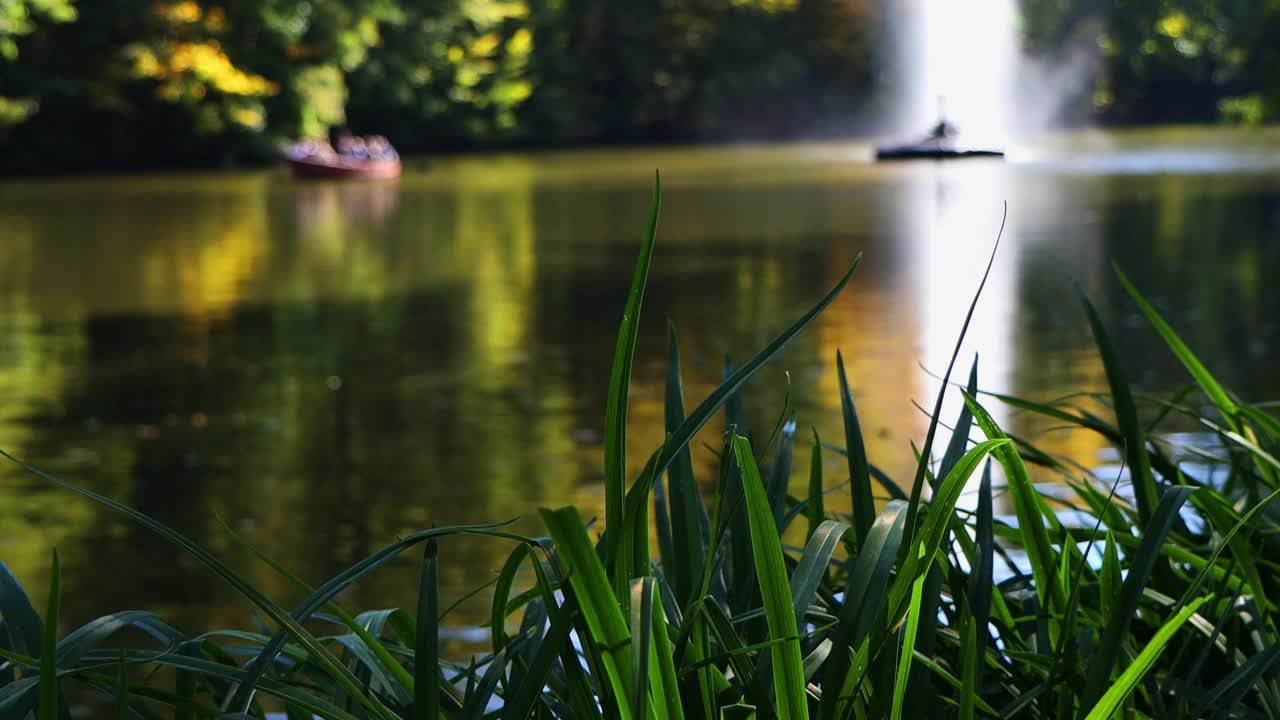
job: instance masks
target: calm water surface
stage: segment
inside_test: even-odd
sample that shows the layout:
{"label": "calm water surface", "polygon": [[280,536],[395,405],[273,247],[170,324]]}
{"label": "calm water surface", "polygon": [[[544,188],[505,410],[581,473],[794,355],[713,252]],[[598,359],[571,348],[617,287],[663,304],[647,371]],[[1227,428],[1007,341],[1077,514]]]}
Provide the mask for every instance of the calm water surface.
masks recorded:
{"label": "calm water surface", "polygon": [[[1042,399],[1104,387],[1104,375],[1069,283],[1078,281],[1108,319],[1137,383],[1147,391],[1174,391],[1188,381],[1112,280],[1110,263],[1123,267],[1218,374],[1251,399],[1279,398],[1280,132],[1171,131],[1053,137],[1017,148],[1008,162],[873,165],[866,145],[816,145],[485,156],[433,162],[392,183],[299,183],[279,171],[5,182],[0,191],[0,448],[148,512],[212,548],[283,603],[296,598],[284,582],[237,550],[220,523],[230,523],[315,584],[408,530],[516,517],[519,531],[537,533],[534,507],[572,503],[602,514],[602,427],[611,351],[648,205],[652,170],[662,168],[666,194],[633,382],[631,463],[636,466],[661,439],[665,319],[679,328],[690,406],[713,388],[727,356],[742,359],[808,308],[862,251],[866,261],[839,301],[747,389],[747,408],[757,431],[771,426],[789,387],[804,439],[810,426],[835,441],[840,431],[834,357],[844,353],[873,461],[898,477],[908,471],[930,399],[1008,204],[1007,228],[962,361],[979,352],[983,386]],[[159,609],[190,631],[247,622],[249,608],[193,561],[144,531],[8,465],[0,467],[0,557],[33,589],[45,585],[50,547],[62,552],[66,610],[72,623],[125,607]],[[442,546],[447,602],[490,577],[510,548],[494,541],[449,540]],[[405,558],[349,592],[349,607],[407,605],[416,587],[414,558]],[[1099,460],[1099,443],[1006,411],[996,415],[1013,430],[1086,465]],[[694,446],[704,479],[710,467],[710,430]],[[831,455],[826,477],[839,483],[842,461]],[[482,602],[463,608],[459,621],[478,619]]]}

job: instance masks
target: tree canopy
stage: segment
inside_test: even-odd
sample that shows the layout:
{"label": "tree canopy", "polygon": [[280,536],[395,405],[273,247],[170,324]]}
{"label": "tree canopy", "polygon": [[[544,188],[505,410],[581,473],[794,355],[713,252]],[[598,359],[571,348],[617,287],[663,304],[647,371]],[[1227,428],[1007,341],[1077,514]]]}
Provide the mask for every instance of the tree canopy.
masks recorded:
{"label": "tree canopy", "polygon": [[[273,157],[288,139],[323,136],[337,126],[386,134],[408,151],[446,147],[781,138],[846,134],[890,113],[895,87],[891,16],[898,0],[441,0],[430,3],[371,0],[0,0],[0,140],[6,147],[0,169],[22,170],[245,161]],[[1071,106],[1073,119],[1130,122],[1228,120],[1258,123],[1280,115],[1280,0],[1020,0],[1024,50],[1053,64],[1084,54],[1092,71]]]}

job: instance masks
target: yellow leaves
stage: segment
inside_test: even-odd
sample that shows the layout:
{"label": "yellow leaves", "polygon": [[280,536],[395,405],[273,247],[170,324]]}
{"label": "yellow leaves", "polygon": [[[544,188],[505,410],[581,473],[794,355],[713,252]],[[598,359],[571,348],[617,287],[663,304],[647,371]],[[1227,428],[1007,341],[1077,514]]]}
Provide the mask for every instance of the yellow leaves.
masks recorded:
{"label": "yellow leaves", "polygon": [[137,78],[162,79],[166,73],[166,69],[154,52],[149,48],[136,44],[125,47],[125,56],[129,59],[131,66],[130,73]]}
{"label": "yellow leaves", "polygon": [[260,130],[265,127],[266,115],[260,107],[238,106],[229,110],[228,114],[231,121],[236,124],[247,129],[254,130]]}
{"label": "yellow leaves", "polygon": [[520,56],[527,55],[531,52],[533,43],[531,31],[527,28],[519,28],[508,41],[507,46],[508,54]]}
{"label": "yellow leaves", "polygon": [[164,43],[155,49],[136,44],[125,48],[125,54],[129,61],[131,74],[136,78],[162,81],[156,92],[160,99],[172,102],[188,99],[201,99],[211,89],[226,95],[257,97],[275,94],[278,90],[276,84],[259,75],[245,72],[234,66],[217,41]]}
{"label": "yellow leaves", "polygon": [[1158,32],[1170,38],[1176,39],[1182,37],[1190,27],[1190,22],[1186,15],[1179,11],[1167,15],[1156,23],[1156,28]]}
{"label": "yellow leaves", "polygon": [[500,42],[500,38],[497,32],[491,32],[483,35],[472,41],[469,46],[469,54],[474,57],[482,57],[489,56],[496,49]]}
{"label": "yellow leaves", "polygon": [[168,23],[173,25],[192,24],[198,22],[202,16],[203,12],[199,5],[192,0],[182,0],[181,2],[171,3],[155,3],[152,7],[152,12]]}
{"label": "yellow leaves", "polygon": [[449,62],[453,64],[459,64],[465,57],[465,51],[460,47],[455,45],[448,48],[446,56]]}

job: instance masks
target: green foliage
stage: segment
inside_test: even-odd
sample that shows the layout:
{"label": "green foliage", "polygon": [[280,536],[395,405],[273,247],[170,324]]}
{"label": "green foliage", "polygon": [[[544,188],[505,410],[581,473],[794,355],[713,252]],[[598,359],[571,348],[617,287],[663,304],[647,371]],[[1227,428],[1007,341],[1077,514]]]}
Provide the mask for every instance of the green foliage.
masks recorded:
{"label": "green foliage", "polygon": [[13,125],[15,153],[0,159],[0,169],[48,169],[99,164],[212,162],[272,155],[287,138],[318,137],[349,123],[356,132],[385,134],[404,151],[484,143],[664,140],[824,132],[872,110],[879,0],[738,0],[598,3],[581,0],[449,0],[427,3],[378,0],[100,0],[72,5],[72,0],[0,0],[0,124]]}
{"label": "green foliage", "polygon": [[[549,538],[526,538],[492,525],[437,528],[402,537],[314,589],[237,536],[232,538],[307,596],[292,612],[281,608],[220,559],[170,528],[126,506],[24,465],[39,477],[122,514],[186,551],[241,593],[279,629],[186,636],[147,612],[107,614],[60,638],[57,556],[43,623],[16,579],[0,564],[0,717],[51,717],[65,707],[61,688],[73,685],[113,696],[116,717],[258,715],[282,704],[293,715],[355,720],[405,718],[818,718],[1020,717],[1033,718],[1186,717],[1259,718],[1280,716],[1280,609],[1269,599],[1280,587],[1275,555],[1280,516],[1269,504],[1280,495],[1280,422],[1267,408],[1246,403],[1226,390],[1132,285],[1120,280],[1213,406],[1208,416],[1180,396],[1168,404],[1129,389],[1100,317],[1086,301],[1081,322],[1091,326],[1108,370],[1109,393],[1097,397],[1115,409],[1116,427],[1083,407],[1012,400],[1016,407],[1092,432],[1124,451],[1134,482],[1082,475],[1002,431],[982,404],[976,368],[956,427],[980,429],[986,440],[953,439],[940,462],[919,460],[931,493],[912,504],[898,498],[868,512],[847,484],[875,458],[858,458],[825,487],[819,454],[807,472],[812,495],[850,492],[841,503],[816,503],[779,493],[774,466],[790,463],[790,430],[782,430],[769,467],[738,432],[726,432],[708,512],[686,459],[692,435],[723,407],[744,428],[741,408],[728,406],[745,381],[825,308],[849,279],[848,274],[809,311],[685,415],[674,332],[669,352],[667,437],[641,474],[610,494],[604,538],[594,538],[575,508],[540,511]],[[439,646],[438,561],[456,535],[516,544],[494,585],[490,648],[465,658],[448,657]],[[336,603],[339,593],[418,543],[424,545],[416,611],[382,610],[351,614]],[[1211,484],[1164,441],[1163,422],[1181,415],[1207,428],[1190,457],[1215,469]],[[649,232],[630,298],[628,322],[637,321],[653,232]],[[1075,493],[1046,499],[1033,480],[1060,479]],[[614,367],[629,367],[634,348],[624,323]],[[724,582],[743,559],[751,566],[751,588]],[[613,412],[626,405],[627,386],[615,372]],[[850,405],[845,436],[851,447],[862,442]],[[665,474],[671,492],[656,503],[648,496]],[[618,413],[614,450],[625,436],[625,413]],[[177,671],[176,685],[162,685],[159,670]],[[652,527],[665,528],[671,539],[654,543]]]}
{"label": "green foliage", "polygon": [[1025,41],[1031,52],[1051,61],[1082,52],[1097,56],[1098,68],[1078,106],[1091,109],[1100,118],[1122,122],[1227,121],[1255,124],[1280,118],[1280,43],[1280,5],[1270,0],[1246,2],[1220,2],[1216,0],[1020,0],[1025,30]]}

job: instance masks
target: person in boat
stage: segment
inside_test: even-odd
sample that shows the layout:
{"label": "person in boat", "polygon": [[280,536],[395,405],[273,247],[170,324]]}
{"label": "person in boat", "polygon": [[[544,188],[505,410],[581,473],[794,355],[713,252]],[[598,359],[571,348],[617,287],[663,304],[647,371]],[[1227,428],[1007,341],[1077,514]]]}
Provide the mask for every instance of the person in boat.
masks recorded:
{"label": "person in boat", "polygon": [[944,117],[941,117],[937,123],[933,126],[923,144],[929,144],[937,146],[942,146],[948,144],[953,141],[958,134],[958,129]]}
{"label": "person in boat", "polygon": [[398,158],[398,154],[385,137],[380,135],[374,135],[367,138],[365,142],[366,149],[371,159],[380,160],[394,160]]}

